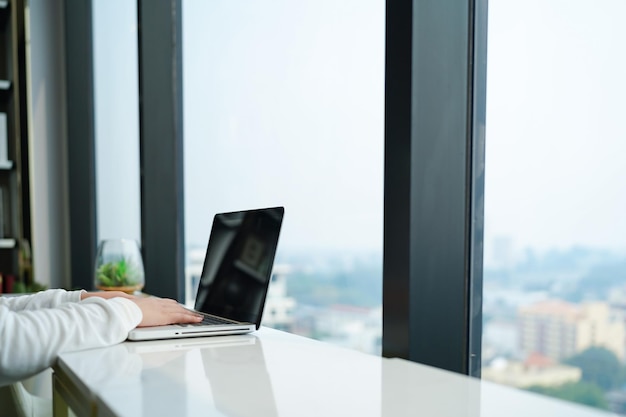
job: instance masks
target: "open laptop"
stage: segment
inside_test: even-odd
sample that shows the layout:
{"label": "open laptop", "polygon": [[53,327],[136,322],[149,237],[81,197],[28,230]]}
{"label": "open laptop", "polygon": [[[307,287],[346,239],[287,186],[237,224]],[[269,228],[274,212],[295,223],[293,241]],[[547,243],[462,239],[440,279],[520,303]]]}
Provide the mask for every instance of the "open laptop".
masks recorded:
{"label": "open laptop", "polygon": [[192,324],[182,324],[136,328],[129,333],[128,340],[135,341],[249,333],[259,328],[269,284],[284,213],[284,207],[266,208],[216,214],[214,217],[202,271],[198,286],[194,310],[205,316],[204,322]]}

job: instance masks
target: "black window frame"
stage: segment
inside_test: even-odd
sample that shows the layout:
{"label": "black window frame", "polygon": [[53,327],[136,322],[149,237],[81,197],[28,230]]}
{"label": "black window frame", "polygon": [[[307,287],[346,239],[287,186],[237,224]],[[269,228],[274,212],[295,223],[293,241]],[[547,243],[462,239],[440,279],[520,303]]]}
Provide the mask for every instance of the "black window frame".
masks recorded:
{"label": "black window frame", "polygon": [[415,0],[386,1],[386,65],[384,241],[383,270],[383,356],[399,357],[465,374],[480,376],[482,313],[482,258],[484,183],[484,150],[487,0],[439,2]]}
{"label": "black window frame", "polygon": [[[386,1],[384,226],[383,259],[383,356],[403,358],[470,375],[480,376],[482,316],[482,256],[484,189],[484,157],[487,33],[487,0],[456,0],[444,2],[417,0]],[[142,244],[147,280],[147,292],[184,301],[184,221],[182,101],[182,0],[154,1],[137,0],[138,11]],[[70,188],[72,285],[89,288],[96,245],[95,181],[93,131],[93,67],[91,45],[91,0],[66,2],[66,44],[68,83],[68,119]]]}

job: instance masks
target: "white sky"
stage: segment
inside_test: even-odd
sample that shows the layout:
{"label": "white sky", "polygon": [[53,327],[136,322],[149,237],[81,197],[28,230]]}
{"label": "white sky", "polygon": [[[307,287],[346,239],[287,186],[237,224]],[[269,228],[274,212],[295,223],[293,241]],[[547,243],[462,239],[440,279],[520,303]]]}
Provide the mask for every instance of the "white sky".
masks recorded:
{"label": "white sky", "polygon": [[110,238],[130,238],[141,242],[140,209],[139,151],[138,59],[136,3],[124,0],[93,1],[94,34],[95,135],[96,139],[97,224],[99,240]]}
{"label": "white sky", "polygon": [[255,0],[187,1],[183,3],[184,52],[185,160],[187,242],[205,246],[214,212],[278,205],[285,205],[285,218],[280,247],[291,249],[306,247],[352,249],[382,249],[384,70],[384,2],[380,0],[317,0],[313,2],[282,0],[260,2]]}
{"label": "white sky", "polygon": [[521,1],[491,0],[489,19],[486,158],[486,249],[494,243],[494,237],[505,236],[519,249],[526,247],[543,250],[581,245],[621,250],[626,249],[626,165],[623,161],[626,150],[626,56],[623,52],[626,46],[626,0],[527,0]]}
{"label": "white sky", "polygon": [[[189,244],[205,245],[213,212],[269,205],[286,205],[286,214],[281,247],[382,248],[384,65],[384,0],[320,0],[305,2],[289,0],[187,0],[183,2],[186,217],[186,239]],[[626,24],[626,0],[489,0],[489,20],[486,161],[486,254],[488,259],[498,247],[546,249],[580,245],[626,250],[626,139]],[[117,0],[94,3],[95,15],[110,16],[95,25],[97,106],[111,112],[97,112],[99,225],[101,237],[139,237],[138,182],[127,175],[138,167],[137,131],[136,92],[136,48],[134,3]],[[106,151],[126,146],[126,150],[117,154]],[[109,30],[113,19],[120,29]]]}

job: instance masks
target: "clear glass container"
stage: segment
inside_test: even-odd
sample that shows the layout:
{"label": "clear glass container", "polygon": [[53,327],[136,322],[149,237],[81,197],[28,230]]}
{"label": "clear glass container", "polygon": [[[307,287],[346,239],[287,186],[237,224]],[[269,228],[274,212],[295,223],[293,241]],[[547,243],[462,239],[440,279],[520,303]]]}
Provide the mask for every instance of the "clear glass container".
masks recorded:
{"label": "clear glass container", "polygon": [[129,239],[108,239],[100,242],[98,249],[96,258],[94,284],[96,289],[103,290],[122,291],[131,294],[140,290],[144,287],[145,281],[145,276],[141,252],[138,244],[135,240]]}

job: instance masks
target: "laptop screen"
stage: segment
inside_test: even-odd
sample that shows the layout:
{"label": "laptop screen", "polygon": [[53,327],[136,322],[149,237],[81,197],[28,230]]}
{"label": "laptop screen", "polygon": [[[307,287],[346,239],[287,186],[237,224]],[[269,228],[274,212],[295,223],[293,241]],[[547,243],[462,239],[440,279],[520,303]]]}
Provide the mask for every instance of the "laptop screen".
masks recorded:
{"label": "laptop screen", "polygon": [[196,298],[195,306],[196,310],[242,322],[254,323],[259,328],[271,275],[284,212],[284,207],[269,208],[217,214],[214,218]]}

